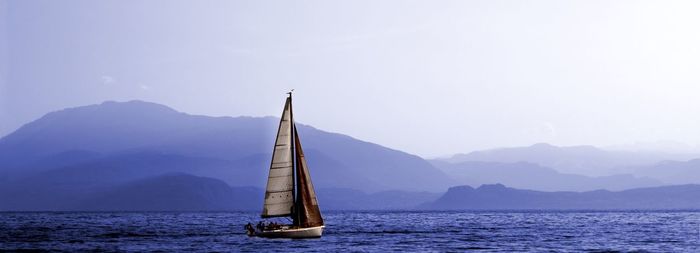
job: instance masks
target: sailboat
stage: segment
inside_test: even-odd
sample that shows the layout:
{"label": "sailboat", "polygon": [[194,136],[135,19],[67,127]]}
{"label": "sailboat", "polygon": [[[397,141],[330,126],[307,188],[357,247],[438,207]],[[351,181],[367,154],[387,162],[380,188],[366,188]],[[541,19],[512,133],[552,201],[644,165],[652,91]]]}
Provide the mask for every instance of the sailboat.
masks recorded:
{"label": "sailboat", "polygon": [[324,228],[324,224],[303,151],[298,133],[293,119],[292,102],[292,92],[289,92],[280,121],[271,162],[261,218],[286,217],[291,218],[291,224],[278,224],[274,223],[266,224],[261,221],[254,229],[250,223],[246,227],[248,235],[272,238],[316,238],[321,237]]}

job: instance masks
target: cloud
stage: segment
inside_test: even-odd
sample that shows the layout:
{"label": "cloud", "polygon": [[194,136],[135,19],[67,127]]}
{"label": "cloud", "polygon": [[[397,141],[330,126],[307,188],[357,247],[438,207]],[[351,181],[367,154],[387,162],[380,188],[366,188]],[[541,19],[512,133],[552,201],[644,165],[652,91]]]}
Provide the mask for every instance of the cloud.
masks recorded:
{"label": "cloud", "polygon": [[540,132],[549,137],[556,137],[557,135],[556,129],[552,123],[548,122],[543,122],[541,126],[540,127]]}
{"label": "cloud", "polygon": [[102,75],[104,76],[101,76],[102,83],[106,85],[108,84],[112,84],[117,82],[115,78],[112,76],[106,75]]}
{"label": "cloud", "polygon": [[533,141],[538,142],[547,141],[551,141],[558,136],[557,130],[553,123],[545,121],[537,123],[525,128],[521,130],[522,135],[527,136],[534,138]]}
{"label": "cloud", "polygon": [[140,89],[143,90],[150,90],[151,88],[150,86],[146,85],[140,85]]}

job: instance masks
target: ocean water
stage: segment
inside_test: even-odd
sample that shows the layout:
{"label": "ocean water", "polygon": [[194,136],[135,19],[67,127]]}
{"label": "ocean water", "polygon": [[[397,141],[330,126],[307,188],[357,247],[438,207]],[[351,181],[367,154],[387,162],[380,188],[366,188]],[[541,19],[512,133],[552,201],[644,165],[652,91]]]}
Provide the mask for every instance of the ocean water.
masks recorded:
{"label": "ocean water", "polygon": [[0,213],[0,251],[15,250],[84,251],[162,252],[195,251],[209,252],[268,251],[286,252],[383,251],[434,252],[475,250],[485,252],[548,252],[700,252],[700,212],[475,212],[330,212],[324,212],[326,227],[323,238],[302,240],[257,238],[245,236],[243,227],[247,222],[257,220],[258,213],[252,212],[156,213],[92,213],[70,212],[36,213]]}

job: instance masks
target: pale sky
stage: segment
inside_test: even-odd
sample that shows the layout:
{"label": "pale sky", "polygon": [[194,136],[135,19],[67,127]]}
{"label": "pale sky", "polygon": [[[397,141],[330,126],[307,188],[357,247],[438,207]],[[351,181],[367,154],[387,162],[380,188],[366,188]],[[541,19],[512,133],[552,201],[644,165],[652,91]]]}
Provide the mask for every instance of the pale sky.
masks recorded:
{"label": "pale sky", "polygon": [[141,1],[0,1],[0,137],[50,111],[111,100],[122,101],[137,99],[161,103],[187,113],[217,116],[279,116],[287,90],[295,88],[295,120],[323,130],[340,133],[418,155],[429,157],[496,147],[529,145],[543,141],[557,145],[588,145],[605,146],[668,140],[698,145],[700,135],[700,1],[493,1],[177,1],[163,0]]}

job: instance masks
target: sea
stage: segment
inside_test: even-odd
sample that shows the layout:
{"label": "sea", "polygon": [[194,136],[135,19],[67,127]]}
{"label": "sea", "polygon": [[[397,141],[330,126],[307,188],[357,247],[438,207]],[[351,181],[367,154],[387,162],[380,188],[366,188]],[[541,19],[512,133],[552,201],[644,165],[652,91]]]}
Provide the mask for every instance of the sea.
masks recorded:
{"label": "sea", "polygon": [[0,213],[0,251],[111,252],[461,252],[468,251],[491,252],[700,252],[700,211],[609,211],[474,211],[470,212],[450,211],[441,212],[395,211],[328,211],[323,213],[326,225],[322,239],[268,239],[245,236],[244,225],[259,220],[257,212],[21,212]]}

